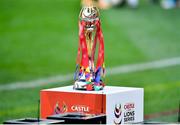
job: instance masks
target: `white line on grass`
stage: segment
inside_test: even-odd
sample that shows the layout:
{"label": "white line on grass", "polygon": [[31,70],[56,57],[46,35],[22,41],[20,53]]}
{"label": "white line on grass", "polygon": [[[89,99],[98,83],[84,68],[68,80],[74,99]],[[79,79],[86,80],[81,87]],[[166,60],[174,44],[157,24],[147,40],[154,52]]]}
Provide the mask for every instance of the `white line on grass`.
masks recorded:
{"label": "white line on grass", "polygon": [[[120,66],[116,66],[111,68],[107,68],[106,73],[106,75],[113,75],[126,73],[130,73],[134,72],[147,70],[150,69],[157,69],[171,66],[180,65],[180,57],[176,57],[172,58],[155,61],[149,62],[144,63],[132,64]],[[5,90],[12,90],[26,88],[30,88],[47,85],[48,84],[53,84],[59,82],[59,83],[62,82],[69,81],[73,79],[73,74],[69,74],[65,75],[59,75],[51,77],[45,78],[40,79],[36,80],[21,82],[9,83],[11,84],[0,85],[0,91]]]}

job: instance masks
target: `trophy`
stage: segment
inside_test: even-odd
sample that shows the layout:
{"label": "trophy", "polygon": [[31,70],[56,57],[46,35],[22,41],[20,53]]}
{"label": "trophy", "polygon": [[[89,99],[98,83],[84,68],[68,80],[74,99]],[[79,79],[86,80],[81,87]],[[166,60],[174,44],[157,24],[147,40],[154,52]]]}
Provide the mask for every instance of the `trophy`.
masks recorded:
{"label": "trophy", "polygon": [[74,89],[81,90],[89,90],[87,91],[96,90],[94,91],[102,90],[105,85],[103,81],[105,74],[104,54],[104,40],[102,31],[101,26],[101,24],[99,16],[99,11],[97,7],[93,6],[84,6],[81,10],[79,16],[79,41],[77,58],[76,63],[76,70],[74,76],[75,83],[74,84]]}

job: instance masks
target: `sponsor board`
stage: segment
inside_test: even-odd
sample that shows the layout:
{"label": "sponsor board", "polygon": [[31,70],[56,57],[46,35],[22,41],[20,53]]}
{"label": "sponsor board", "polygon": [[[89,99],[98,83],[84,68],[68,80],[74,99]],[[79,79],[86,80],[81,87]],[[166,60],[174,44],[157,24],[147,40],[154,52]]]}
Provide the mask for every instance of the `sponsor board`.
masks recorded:
{"label": "sponsor board", "polygon": [[90,114],[101,114],[101,113],[105,114],[106,105],[105,104],[106,100],[105,95],[100,94],[96,94],[88,93],[90,94],[84,93],[86,94],[78,93],[67,92],[45,91],[41,91],[41,118],[45,118],[51,115],[57,114],[61,114],[67,112],[80,112]]}

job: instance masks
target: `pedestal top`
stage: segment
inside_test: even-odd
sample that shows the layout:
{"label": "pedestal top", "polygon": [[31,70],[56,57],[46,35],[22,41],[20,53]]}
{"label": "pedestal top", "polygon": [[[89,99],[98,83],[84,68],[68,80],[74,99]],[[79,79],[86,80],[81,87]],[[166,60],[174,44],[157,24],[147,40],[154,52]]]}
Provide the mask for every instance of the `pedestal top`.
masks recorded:
{"label": "pedestal top", "polygon": [[47,89],[40,90],[42,91],[46,91],[59,92],[65,92],[80,93],[95,94],[107,94],[105,95],[110,94],[119,93],[128,91],[132,91],[143,90],[143,88],[127,87],[111,86],[105,86],[103,90],[97,91],[92,91],[78,90],[74,90],[72,85],[70,86],[59,87]]}

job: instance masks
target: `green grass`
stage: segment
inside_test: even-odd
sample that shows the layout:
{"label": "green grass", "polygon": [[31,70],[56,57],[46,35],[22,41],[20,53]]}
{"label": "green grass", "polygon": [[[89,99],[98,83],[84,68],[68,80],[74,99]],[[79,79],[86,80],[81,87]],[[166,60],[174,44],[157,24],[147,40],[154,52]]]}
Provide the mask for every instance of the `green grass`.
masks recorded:
{"label": "green grass", "polygon": [[57,0],[53,2],[48,0],[42,1],[29,1],[23,0],[19,1],[13,0],[7,1],[1,1],[0,5],[2,6],[0,12],[1,27],[0,28],[1,33],[0,34],[1,47],[0,56],[1,63],[0,64],[0,75],[2,76],[0,79],[0,83],[5,83],[17,81],[22,80],[26,80],[33,79],[38,77],[45,76],[54,75],[58,73],[65,73],[74,71],[75,59],[77,47],[76,44],[78,40],[77,33],[78,35],[78,15],[80,7],[78,1],[69,1],[69,2]]}
{"label": "green grass", "polygon": [[[170,123],[174,124],[172,123],[178,123],[177,118],[178,120],[178,114],[173,114],[175,115],[171,115],[167,117],[168,116],[163,116],[158,118],[154,118],[154,119],[148,121],[153,121],[151,122],[155,121],[159,121],[164,122],[164,124]],[[172,122],[173,121],[175,122]]]}
{"label": "green grass", "polygon": [[[18,81],[26,81],[54,75],[72,73],[74,70],[77,50],[78,38],[78,16],[80,8],[80,2],[73,0],[33,0],[29,1],[25,0],[1,0],[0,3],[0,85]],[[113,9],[101,11],[102,26],[105,39],[105,60],[107,68],[119,65],[138,63],[161,59],[180,56],[180,35],[179,31],[180,27],[180,18],[179,14],[180,10],[176,9],[172,10],[164,10],[157,6],[148,5],[144,2],[138,9],[134,10],[127,8],[117,9]],[[107,85],[109,85],[143,87],[145,90],[145,114],[160,112],[178,108],[178,104],[180,100],[180,76],[180,66],[166,67],[168,68],[149,70],[125,74],[120,74],[111,76],[107,76],[106,81]],[[0,91],[0,123],[5,120],[15,118],[26,117],[36,117],[37,113],[37,101],[39,97],[39,90],[46,88],[72,84],[72,81],[66,82],[30,89],[25,89],[9,91]],[[175,122],[177,117],[174,115],[154,119],[159,120]]]}

